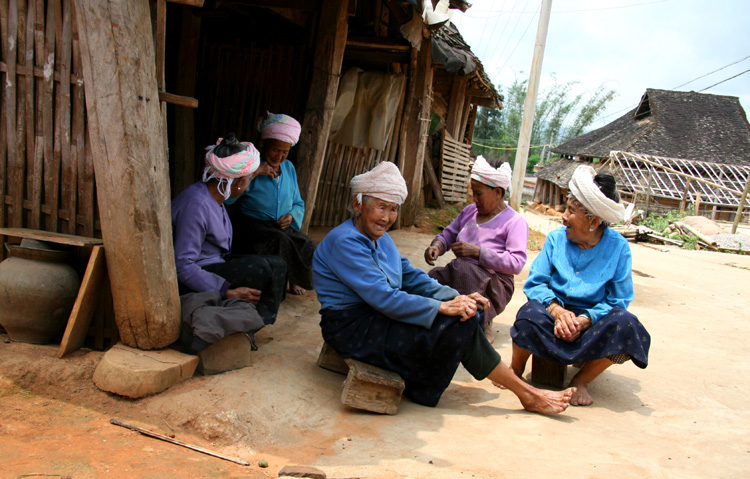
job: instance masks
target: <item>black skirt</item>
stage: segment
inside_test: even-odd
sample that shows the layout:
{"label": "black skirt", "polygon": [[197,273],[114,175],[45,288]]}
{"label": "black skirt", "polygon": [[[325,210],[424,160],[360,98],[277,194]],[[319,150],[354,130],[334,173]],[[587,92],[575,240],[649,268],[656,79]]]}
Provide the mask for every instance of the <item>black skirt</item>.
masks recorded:
{"label": "black skirt", "polygon": [[463,322],[456,316],[437,315],[430,329],[393,320],[366,305],[362,305],[345,310],[322,310],[321,329],[324,340],[344,358],[351,358],[398,373],[405,381],[404,396],[417,403],[428,406],[435,406],[450,383],[461,361],[472,342],[476,333],[481,330],[477,325],[483,323],[484,315],[480,311],[475,317]]}
{"label": "black skirt", "polygon": [[514,342],[524,350],[549,361],[560,364],[576,364],[617,355],[626,354],[639,368],[647,367],[650,342],[650,335],[636,317],[623,308],[616,307],[585,331],[574,342],[567,342],[556,337],[554,333],[554,320],[541,303],[535,300],[531,300],[521,307],[517,314],[515,322],[511,329],[511,336]]}
{"label": "black skirt", "polygon": [[290,227],[283,231],[274,221],[260,221],[243,214],[237,214],[233,224],[234,232],[232,246],[232,252],[249,254],[274,255],[281,257],[287,263],[288,281],[307,290],[313,290],[312,271],[312,264],[313,256],[316,246],[315,242],[305,234]]}

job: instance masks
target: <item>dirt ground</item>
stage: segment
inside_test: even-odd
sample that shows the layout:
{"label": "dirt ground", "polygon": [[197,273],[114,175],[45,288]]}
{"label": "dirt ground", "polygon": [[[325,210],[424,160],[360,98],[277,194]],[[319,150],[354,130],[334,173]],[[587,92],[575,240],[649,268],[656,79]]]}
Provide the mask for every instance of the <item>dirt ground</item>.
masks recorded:
{"label": "dirt ground", "polygon": [[[636,298],[631,307],[653,336],[649,367],[642,371],[630,363],[608,369],[590,388],[595,405],[570,409],[557,418],[523,412],[513,394],[475,380],[461,368],[436,408],[426,408],[404,400],[396,416],[383,416],[348,409],[339,402],[343,377],[314,365],[322,342],[315,294],[287,298],[276,323],[258,333],[259,350],[251,367],[218,375],[190,379],[154,397],[128,401],[99,391],[90,380],[102,353],[83,349],[64,359],[56,359],[57,345],[41,346],[12,342],[0,334],[0,477],[141,478],[247,478],[276,477],[280,468],[291,464],[316,466],[334,478],[499,478],[503,477],[746,478],[750,469],[750,409],[747,402],[750,367],[746,345],[750,339],[750,327],[746,321],[750,275],[750,257],[638,244],[632,245]],[[516,294],[504,313],[495,320],[496,349],[506,358],[510,355],[509,327],[525,298],[520,290],[536,252],[531,254],[525,271],[516,278]],[[162,434],[252,463],[242,466],[147,437],[109,423],[113,417]],[[403,254],[424,269],[422,253],[432,237],[409,229],[391,233]],[[551,227],[544,218],[528,214],[530,226],[546,233]],[[257,466],[260,459],[268,461],[268,469]]]}

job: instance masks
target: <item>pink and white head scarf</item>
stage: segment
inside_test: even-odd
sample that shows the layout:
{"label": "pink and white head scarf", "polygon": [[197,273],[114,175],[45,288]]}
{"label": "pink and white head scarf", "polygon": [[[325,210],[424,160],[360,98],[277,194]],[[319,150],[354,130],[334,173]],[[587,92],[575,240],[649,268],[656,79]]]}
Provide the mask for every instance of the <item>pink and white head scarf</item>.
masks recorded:
{"label": "pink and white head scarf", "polygon": [[290,116],[283,114],[275,114],[267,111],[267,116],[259,128],[262,139],[274,139],[288,143],[293,146],[298,142],[301,131],[301,126],[299,122]]}
{"label": "pink and white head scarf", "polygon": [[405,181],[396,165],[388,161],[383,161],[366,173],[354,176],[350,182],[350,186],[352,191],[352,195],[357,197],[359,204],[362,204],[362,195],[370,196],[399,205],[403,204],[408,194],[407,187]]}
{"label": "pink and white head scarf", "polygon": [[493,168],[480,154],[477,158],[472,168],[471,175],[471,179],[478,181],[490,187],[495,188],[499,187],[509,193],[512,175],[512,170],[509,163],[505,162],[498,168]]}
{"label": "pink and white head scarf", "polygon": [[219,157],[214,153],[214,149],[222,142],[223,138],[219,138],[216,144],[206,148],[207,152],[205,157],[206,165],[204,169],[202,178],[203,182],[207,182],[211,179],[219,179],[218,190],[227,199],[231,193],[231,186],[234,179],[247,176],[255,172],[259,167],[261,160],[260,154],[256,147],[250,142],[240,142],[245,149],[233,155],[226,157]]}

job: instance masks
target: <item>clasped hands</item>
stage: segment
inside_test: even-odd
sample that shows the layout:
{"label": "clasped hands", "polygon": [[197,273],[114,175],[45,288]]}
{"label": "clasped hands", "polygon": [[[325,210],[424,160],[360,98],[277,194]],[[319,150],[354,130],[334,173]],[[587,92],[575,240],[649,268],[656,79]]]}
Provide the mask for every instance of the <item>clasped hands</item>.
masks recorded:
{"label": "clasped hands", "polygon": [[452,316],[461,316],[461,321],[465,321],[476,314],[477,309],[486,309],[490,305],[489,300],[478,293],[472,293],[469,295],[460,295],[449,301],[443,302],[441,304],[438,312],[445,315]]}
{"label": "clasped hands", "polygon": [[584,315],[577,316],[571,311],[568,310],[556,303],[552,303],[548,311],[555,321],[554,330],[555,336],[567,342],[573,342],[580,336],[582,332],[589,328],[592,324],[591,319]]}
{"label": "clasped hands", "polygon": [[261,291],[252,288],[244,287],[237,287],[239,288],[231,289],[227,290],[225,295],[227,299],[234,298],[238,298],[252,303],[257,305],[257,304],[260,299],[261,295]]}

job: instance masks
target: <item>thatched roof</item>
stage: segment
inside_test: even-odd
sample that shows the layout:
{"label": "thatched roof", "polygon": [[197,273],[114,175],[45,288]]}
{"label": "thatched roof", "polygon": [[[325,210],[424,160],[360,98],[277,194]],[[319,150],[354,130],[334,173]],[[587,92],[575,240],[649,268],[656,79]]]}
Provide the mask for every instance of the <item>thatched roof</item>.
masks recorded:
{"label": "thatched roof", "polygon": [[613,150],[633,152],[668,157],[725,164],[750,165],[750,125],[737,97],[651,89],[647,89],[638,107],[604,127],[592,131],[556,147],[551,151],[564,156],[604,158]]}
{"label": "thatched roof", "polygon": [[496,89],[486,72],[481,62],[474,54],[456,27],[452,22],[449,22],[432,32],[433,60],[445,67],[448,72],[460,71],[468,75],[474,73],[471,86],[486,93],[486,97],[490,99],[495,108],[501,108],[503,98]]}
{"label": "thatched roof", "polygon": [[610,168],[602,163],[592,163],[588,161],[582,161],[563,158],[551,163],[539,171],[534,174],[539,179],[545,180],[554,183],[560,187],[566,189],[574,171],[579,165],[583,164],[592,166],[598,172],[603,171],[611,174]]}

